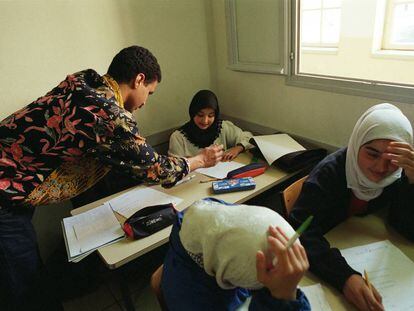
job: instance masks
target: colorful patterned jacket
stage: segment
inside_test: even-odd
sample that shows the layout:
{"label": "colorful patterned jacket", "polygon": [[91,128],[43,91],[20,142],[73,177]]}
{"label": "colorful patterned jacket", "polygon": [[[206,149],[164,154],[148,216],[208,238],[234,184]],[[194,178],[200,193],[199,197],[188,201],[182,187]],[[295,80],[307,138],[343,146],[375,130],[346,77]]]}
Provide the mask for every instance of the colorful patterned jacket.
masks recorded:
{"label": "colorful patterned jacket", "polygon": [[184,158],[169,157],[157,154],[139,133],[137,125],[131,113],[121,107],[118,94],[109,76],[99,76],[92,68],[69,76],[50,92],[3,120],[0,125],[0,208],[21,208],[58,202],[72,197],[92,186],[112,168],[125,173],[139,180],[152,183],[160,183],[167,187],[172,185],[188,173],[189,168]]}

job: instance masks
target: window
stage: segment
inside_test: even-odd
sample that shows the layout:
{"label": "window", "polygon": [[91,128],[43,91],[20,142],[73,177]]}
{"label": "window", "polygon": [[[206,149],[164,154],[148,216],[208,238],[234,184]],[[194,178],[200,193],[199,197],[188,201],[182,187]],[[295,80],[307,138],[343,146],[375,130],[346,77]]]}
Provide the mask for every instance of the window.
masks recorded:
{"label": "window", "polygon": [[[348,94],[378,98],[385,100],[397,101],[414,103],[414,55],[414,51],[409,51],[413,56],[406,56],[395,55],[391,58],[386,58],[375,55],[374,50],[382,50],[382,37],[387,36],[388,42],[393,48],[406,49],[414,45],[414,0],[373,0],[369,1],[355,0],[292,0],[289,7],[291,20],[290,61],[288,84],[297,86],[314,88]],[[309,52],[309,49],[323,50],[329,48],[337,50],[333,53],[319,52]],[[381,29],[380,35],[376,36],[377,28]],[[384,26],[385,19],[388,26],[387,31]],[[388,17],[384,15],[388,6]],[[399,49],[398,53],[408,53]],[[382,18],[378,19],[379,11]]]}
{"label": "window", "polygon": [[384,31],[383,46],[383,50],[414,50],[414,0],[389,0],[386,15]]}
{"label": "window", "polygon": [[301,47],[337,47],[338,45],[340,32],[341,12],[341,0],[303,0],[300,7],[301,13],[301,20],[300,18],[301,26]]}

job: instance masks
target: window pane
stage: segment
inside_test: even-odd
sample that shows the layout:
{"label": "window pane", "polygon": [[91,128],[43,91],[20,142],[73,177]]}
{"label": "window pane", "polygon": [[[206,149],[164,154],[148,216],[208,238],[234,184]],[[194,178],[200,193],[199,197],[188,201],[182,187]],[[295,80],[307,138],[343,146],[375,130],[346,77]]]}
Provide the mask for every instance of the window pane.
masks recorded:
{"label": "window pane", "polygon": [[310,9],[317,9],[321,8],[321,0],[302,0],[301,3],[301,8],[305,10]]}
{"label": "window pane", "polygon": [[341,10],[339,9],[326,9],[328,10],[323,10],[322,23],[322,43],[327,43],[331,44],[340,42],[339,41],[340,28],[341,18]]}
{"label": "window pane", "polygon": [[323,8],[337,8],[341,6],[341,0],[323,0]]}
{"label": "window pane", "polygon": [[318,9],[313,11],[304,11],[302,15],[301,30],[301,35],[302,35],[301,39],[301,43],[319,43],[320,41],[320,25],[321,13]]}
{"label": "window pane", "polygon": [[391,43],[396,44],[414,44],[414,3],[410,4],[399,4],[394,7],[393,22],[392,32],[391,37]]}
{"label": "window pane", "polygon": [[[397,38],[401,47],[399,53],[380,54],[373,51],[373,46],[375,31],[374,31],[378,18],[377,1],[359,0],[341,2],[341,7],[300,12],[302,19],[300,32],[303,36],[301,40],[301,46],[297,47],[297,75],[339,77],[346,80],[358,79],[414,85],[414,61],[413,52],[407,50],[412,48],[414,44],[414,1],[407,3],[399,3],[393,6],[389,6],[389,16],[394,17],[396,26],[394,30]],[[391,40],[392,29],[387,32]],[[321,41],[317,42],[319,32]],[[338,45],[340,39],[341,45],[336,49]],[[315,12],[322,12],[320,16]],[[392,17],[389,22],[394,23]],[[318,21],[320,17],[320,27]]]}

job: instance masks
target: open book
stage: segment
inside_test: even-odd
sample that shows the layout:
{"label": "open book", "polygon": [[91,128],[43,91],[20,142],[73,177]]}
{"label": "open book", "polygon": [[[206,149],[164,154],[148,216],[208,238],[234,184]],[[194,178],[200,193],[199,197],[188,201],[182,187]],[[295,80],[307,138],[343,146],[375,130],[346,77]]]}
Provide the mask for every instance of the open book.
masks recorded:
{"label": "open book", "polygon": [[63,233],[69,261],[72,262],[77,262],[85,257],[101,246],[115,242],[124,237],[124,233],[109,204],[104,204],[98,207],[77,215],[65,218],[62,221]]}
{"label": "open book", "polygon": [[326,156],[326,150],[321,148],[307,150],[289,135],[281,133],[283,134],[264,135],[253,137],[250,142],[258,148],[256,148],[251,150],[254,156],[262,158],[270,165],[275,165],[289,172],[303,168],[316,163]]}

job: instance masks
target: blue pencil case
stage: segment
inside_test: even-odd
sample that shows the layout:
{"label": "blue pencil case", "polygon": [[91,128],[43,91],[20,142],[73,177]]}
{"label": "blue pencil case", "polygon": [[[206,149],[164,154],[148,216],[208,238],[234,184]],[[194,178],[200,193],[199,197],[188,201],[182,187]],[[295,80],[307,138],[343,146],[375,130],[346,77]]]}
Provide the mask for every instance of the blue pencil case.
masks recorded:
{"label": "blue pencil case", "polygon": [[248,190],[254,189],[256,187],[256,183],[252,177],[244,177],[242,178],[230,179],[226,179],[212,182],[212,188],[214,193],[216,194],[232,192]]}

